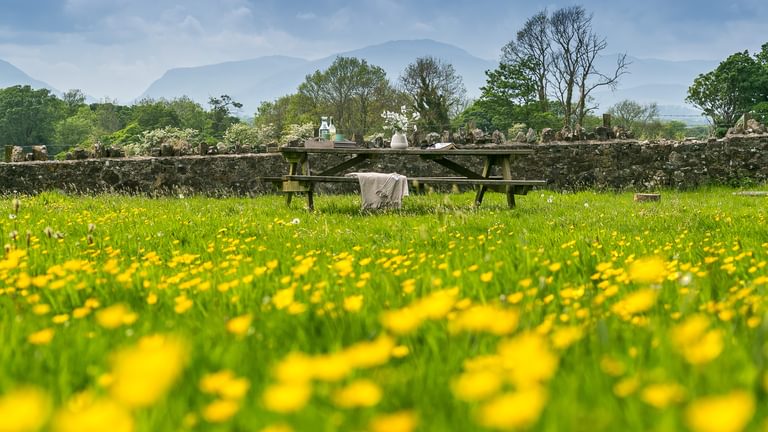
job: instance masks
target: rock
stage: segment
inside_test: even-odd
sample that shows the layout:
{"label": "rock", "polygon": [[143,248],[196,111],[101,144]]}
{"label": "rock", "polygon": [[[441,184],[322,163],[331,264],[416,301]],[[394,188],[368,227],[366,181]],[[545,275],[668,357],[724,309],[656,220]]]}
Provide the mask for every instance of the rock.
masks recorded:
{"label": "rock", "polygon": [[47,149],[48,148],[44,145],[41,145],[37,146],[33,146],[32,149],[33,160],[38,161],[45,161],[49,160]]}
{"label": "rock", "polygon": [[76,160],[83,160],[88,159],[89,155],[87,151],[81,148],[77,148],[72,151],[72,157]]}
{"label": "rock", "polygon": [[13,146],[11,153],[11,162],[21,162],[25,161],[25,156],[23,150],[23,148],[19,146]]}
{"label": "rock", "polygon": [[107,153],[108,157],[115,158],[120,158],[125,157],[125,153],[123,149],[118,147],[111,147],[107,149]]}
{"label": "rock", "polygon": [[635,194],[634,195],[634,202],[639,202],[660,201],[662,195],[658,194],[646,193],[637,193]]}
{"label": "rock", "polygon": [[543,143],[547,143],[553,141],[556,137],[556,133],[553,129],[549,128],[543,128],[541,132],[541,142]]}
{"label": "rock", "polygon": [[586,139],[586,130],[579,124],[577,124],[574,128],[574,129],[572,133],[572,139],[575,141],[582,141]]}
{"label": "rock", "polygon": [[568,126],[564,126],[556,135],[556,140],[561,141],[572,141],[573,139],[573,134],[571,130]]}
{"label": "rock", "polygon": [[160,155],[161,157],[165,157],[174,156],[175,154],[173,147],[169,144],[163,143],[160,147]]}
{"label": "rock", "polygon": [[440,142],[441,135],[435,132],[431,132],[426,135],[426,140],[428,145],[432,145],[437,143]]}
{"label": "rock", "polygon": [[599,126],[595,128],[594,133],[596,137],[596,139],[602,141],[606,141],[610,139],[611,135],[611,130],[608,128],[604,126]]}
{"label": "rock", "polygon": [[506,138],[503,133],[497,130],[496,130],[492,133],[491,138],[492,142],[496,144],[504,144],[506,140]]}
{"label": "rock", "polygon": [[480,128],[476,128],[471,131],[470,136],[470,142],[473,143],[480,144],[478,143],[483,143],[485,140],[485,134]]}
{"label": "rock", "polygon": [[766,127],[758,122],[757,120],[753,119],[749,119],[747,122],[745,132],[748,133],[761,134],[766,133]]}
{"label": "rock", "polygon": [[525,133],[521,131],[519,132],[517,132],[517,134],[515,138],[515,142],[520,143],[525,143],[527,142]]}
{"label": "rock", "polygon": [[527,143],[531,143],[531,144],[536,142],[538,138],[536,132],[531,128],[529,128],[525,136],[525,139]]}
{"label": "rock", "polygon": [[444,130],[441,135],[441,142],[450,143],[448,142],[453,142],[453,135],[452,131]]}

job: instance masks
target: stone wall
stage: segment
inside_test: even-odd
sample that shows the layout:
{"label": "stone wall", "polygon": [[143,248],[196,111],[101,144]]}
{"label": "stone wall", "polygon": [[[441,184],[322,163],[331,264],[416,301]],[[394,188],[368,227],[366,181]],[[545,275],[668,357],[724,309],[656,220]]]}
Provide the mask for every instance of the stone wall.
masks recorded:
{"label": "stone wall", "polygon": [[[643,191],[669,187],[683,189],[707,185],[738,185],[768,182],[768,135],[752,135],[705,142],[678,142],[644,143],[633,141],[554,143],[534,145],[535,154],[516,159],[513,170],[517,178],[549,180],[548,188],[558,190],[598,189]],[[100,159],[14,163],[0,163],[0,184],[4,193],[33,193],[54,189],[82,193],[117,191],[151,194],[197,193],[207,195],[247,195],[268,193],[276,190],[270,181],[262,181],[260,177],[278,177],[287,171],[287,165],[279,154],[248,154],[238,155]],[[441,167],[429,161],[401,157],[374,160],[358,168],[365,171],[395,172],[422,176],[451,175]],[[339,161],[338,157],[327,155],[312,155],[313,171]],[[354,185],[323,184],[319,188],[320,192],[352,191]],[[465,160],[468,165],[481,168],[481,160]]]}

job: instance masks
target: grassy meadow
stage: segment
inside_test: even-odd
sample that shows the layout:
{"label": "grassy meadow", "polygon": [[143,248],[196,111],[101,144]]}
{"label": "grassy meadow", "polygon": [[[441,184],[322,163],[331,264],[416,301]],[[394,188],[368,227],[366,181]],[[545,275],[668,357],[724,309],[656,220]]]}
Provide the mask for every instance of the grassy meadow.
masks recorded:
{"label": "grassy meadow", "polygon": [[633,203],[631,194],[531,192],[509,211],[501,194],[489,194],[480,210],[471,208],[471,194],[409,196],[401,211],[361,215],[358,196],[317,197],[315,213],[308,213],[298,198],[289,210],[280,196],[217,199],[197,197],[149,198],[120,196],[74,197],[53,193],[0,200],[0,234],[5,245],[0,272],[0,431],[109,432],[150,431],[361,431],[383,432],[503,430],[582,431],[720,431],[761,430],[768,425],[768,296],[768,198],[735,196],[729,188],[690,192],[665,191],[660,203]]}

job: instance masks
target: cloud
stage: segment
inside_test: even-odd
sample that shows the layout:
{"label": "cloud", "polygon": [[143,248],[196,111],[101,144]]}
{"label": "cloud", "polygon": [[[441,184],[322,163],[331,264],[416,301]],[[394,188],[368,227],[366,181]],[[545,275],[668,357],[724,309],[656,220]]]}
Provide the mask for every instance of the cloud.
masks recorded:
{"label": "cloud", "polygon": [[297,19],[306,21],[307,20],[313,20],[317,19],[317,15],[315,13],[311,12],[301,12],[296,15]]}

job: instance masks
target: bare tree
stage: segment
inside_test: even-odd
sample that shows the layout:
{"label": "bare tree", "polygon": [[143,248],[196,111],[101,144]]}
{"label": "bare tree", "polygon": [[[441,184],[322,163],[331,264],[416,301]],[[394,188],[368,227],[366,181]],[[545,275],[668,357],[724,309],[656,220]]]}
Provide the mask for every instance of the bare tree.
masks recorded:
{"label": "bare tree", "polygon": [[583,55],[588,36],[591,30],[590,18],[582,6],[572,6],[566,8],[562,8],[555,11],[550,18],[550,36],[553,44],[552,61],[552,80],[555,86],[555,96],[561,104],[564,112],[564,126],[572,125],[574,92],[582,65],[580,59]]}
{"label": "bare tree", "polygon": [[548,111],[548,76],[552,59],[551,48],[550,27],[547,10],[544,9],[527,20],[521,30],[517,32],[516,39],[506,44],[502,49],[502,63],[524,65],[531,65],[525,69],[537,84],[537,96],[542,111]]}
{"label": "bare tree", "polygon": [[587,107],[590,93],[598,87],[607,86],[614,90],[620,77],[627,73],[627,69],[628,63],[626,58],[626,54],[620,54],[617,59],[616,68],[610,76],[602,73],[595,68],[595,60],[600,52],[601,52],[607,47],[607,43],[604,38],[600,38],[590,31],[587,35],[587,40],[582,44],[583,48],[578,57],[579,71],[578,83],[579,97],[576,108],[576,115],[579,124],[583,124],[585,116],[597,107]]}
{"label": "bare tree", "polygon": [[421,116],[420,124],[428,130],[440,131],[449,125],[450,118],[458,113],[459,109],[463,106],[466,92],[462,77],[458,75],[452,65],[430,56],[417,58],[415,62],[408,65],[399,80],[404,91],[410,96],[413,107]]}
{"label": "bare tree", "polygon": [[619,102],[610,107],[607,112],[613,116],[617,125],[629,130],[633,130],[654,121],[658,116],[658,107],[655,102],[646,105],[642,105],[638,102],[626,99]]}

